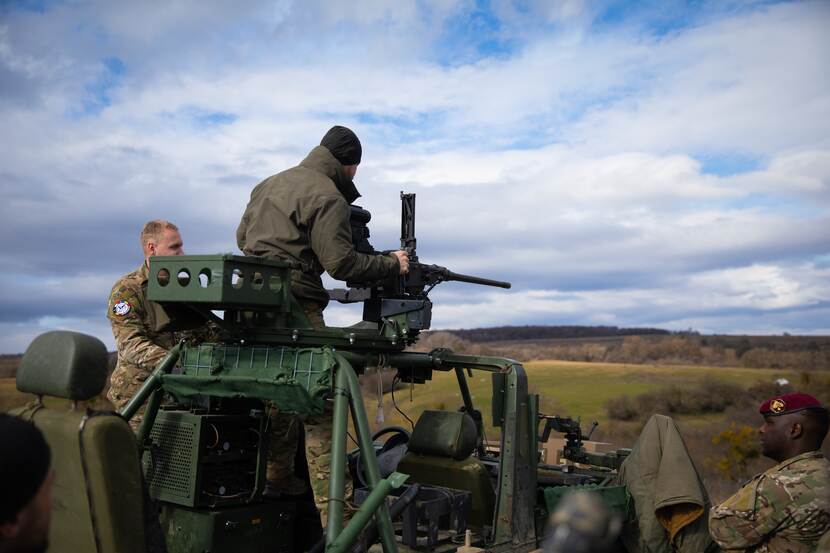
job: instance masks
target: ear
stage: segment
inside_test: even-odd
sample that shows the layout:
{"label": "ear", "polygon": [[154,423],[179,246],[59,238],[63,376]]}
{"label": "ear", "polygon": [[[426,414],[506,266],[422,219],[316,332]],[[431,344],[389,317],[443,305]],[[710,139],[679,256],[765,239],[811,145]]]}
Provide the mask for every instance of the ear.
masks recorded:
{"label": "ear", "polygon": [[796,422],[791,425],[790,432],[790,439],[797,439],[801,437],[804,431],[803,425],[799,422]]}
{"label": "ear", "polygon": [[147,257],[156,255],[157,249],[157,245],[154,240],[150,239],[152,240],[148,240],[146,244],[146,247]]}
{"label": "ear", "polygon": [[0,537],[4,541],[9,541],[15,538],[19,534],[20,530],[19,515],[12,521],[0,524]]}

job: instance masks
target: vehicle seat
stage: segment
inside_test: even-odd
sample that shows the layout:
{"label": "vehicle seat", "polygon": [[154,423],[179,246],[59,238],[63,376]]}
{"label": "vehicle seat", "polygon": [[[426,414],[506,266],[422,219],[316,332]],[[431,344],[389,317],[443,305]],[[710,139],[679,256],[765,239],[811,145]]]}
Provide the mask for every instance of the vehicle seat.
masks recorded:
{"label": "vehicle seat", "polygon": [[[86,401],[100,394],[108,377],[108,353],[103,343],[96,338],[75,332],[55,331],[40,335],[29,346],[19,366],[16,382],[18,390],[37,395],[39,399],[11,413],[33,422],[41,431],[50,447],[55,478],[53,488],[53,508],[49,535],[50,553],[83,553],[87,552],[112,553],[147,552],[145,532],[142,476],[135,436],[127,422],[115,413],[91,411],[78,406],[77,401]],[[72,400],[71,407],[49,408],[42,403],[43,394]]]}
{"label": "vehicle seat", "polygon": [[491,524],[495,505],[495,492],[492,480],[483,464],[476,458],[472,456],[477,440],[476,426],[472,418],[464,412],[436,411],[423,411],[415,426],[408,444],[408,452],[398,465],[397,471],[410,475],[409,482],[433,485],[468,491],[472,493],[472,504],[468,524],[472,526],[480,527]]}

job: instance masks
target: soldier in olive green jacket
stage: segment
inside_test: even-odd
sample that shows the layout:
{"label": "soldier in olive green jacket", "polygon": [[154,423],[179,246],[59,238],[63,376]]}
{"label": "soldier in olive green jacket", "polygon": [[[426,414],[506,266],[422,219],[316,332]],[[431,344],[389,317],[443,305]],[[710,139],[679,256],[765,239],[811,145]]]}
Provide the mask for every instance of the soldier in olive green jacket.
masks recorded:
{"label": "soldier in olive green jacket", "polygon": [[[403,250],[384,255],[369,255],[357,252],[353,246],[350,221],[350,204],[360,196],[353,182],[363,151],[356,135],[346,127],[336,126],[327,132],[321,141],[298,166],[269,177],[255,187],[237,230],[237,244],[245,254],[300,263],[301,268],[292,272],[292,291],[314,327],[324,327],[322,312],[330,300],[320,278],[324,270],[337,280],[373,281],[408,272],[408,255]],[[268,486],[284,493],[296,492],[293,461],[296,446],[302,426],[298,417],[279,413],[273,408],[270,414],[271,429],[267,469]],[[319,417],[305,419],[305,444],[310,477],[316,503],[325,524],[328,503],[328,485],[330,473],[332,427],[331,409]],[[346,498],[351,494],[351,481],[346,473]]]}
{"label": "soldier in olive green jacket", "polygon": [[237,230],[237,244],[245,254],[298,262],[303,266],[292,273],[292,293],[310,315],[315,326],[322,326],[322,311],[330,300],[322,284],[321,275],[325,271],[338,280],[372,281],[408,271],[408,258],[406,252],[398,251],[385,255],[370,255],[357,252],[352,243],[350,220],[350,204],[360,196],[352,180],[362,157],[360,142],[351,130],[336,125],[298,166],[269,177],[255,187]]}

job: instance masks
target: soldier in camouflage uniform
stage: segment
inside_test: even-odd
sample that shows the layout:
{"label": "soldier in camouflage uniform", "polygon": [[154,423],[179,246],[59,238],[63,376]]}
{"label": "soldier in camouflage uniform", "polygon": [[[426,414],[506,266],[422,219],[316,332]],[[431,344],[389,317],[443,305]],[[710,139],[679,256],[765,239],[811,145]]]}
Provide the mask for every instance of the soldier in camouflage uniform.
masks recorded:
{"label": "soldier in camouflage uniform", "polygon": [[[139,236],[145,259],[137,269],[119,279],[112,288],[109,298],[107,316],[110,321],[117,348],[117,364],[110,378],[110,385],[107,396],[117,409],[123,407],[142,385],[157,365],[177,342],[177,336],[172,332],[158,331],[170,320],[159,305],[146,298],[149,261],[149,257],[155,255],[184,255],[183,244],[178,228],[168,221],[154,220],[145,224]],[[137,431],[143,410],[129,422]]]}
{"label": "soldier in camouflage uniform", "polygon": [[765,420],[759,431],[764,455],[778,462],[776,466],[755,477],[734,495],[710,511],[709,529],[712,537],[724,550],[760,553],[811,553],[816,551],[822,535],[830,530],[830,463],[819,450],[828,430],[828,412],[814,397],[799,392],[770,399],[764,402],[759,410]]}

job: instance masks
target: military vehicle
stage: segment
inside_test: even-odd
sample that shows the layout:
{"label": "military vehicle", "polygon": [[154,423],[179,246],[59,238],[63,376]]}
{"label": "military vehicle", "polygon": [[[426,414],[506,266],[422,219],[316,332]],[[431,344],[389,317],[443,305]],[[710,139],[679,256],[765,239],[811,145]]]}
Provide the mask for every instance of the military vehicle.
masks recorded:
{"label": "military vehicle", "polygon": [[[71,332],[49,332],[33,341],[18,372],[18,387],[23,391],[73,399],[72,411],[49,409],[39,400],[17,412],[39,425],[56,451],[55,509],[51,552],[85,552],[167,550],[172,553],[298,551],[344,552],[382,547],[383,551],[528,551],[540,548],[546,521],[565,490],[575,487],[603,489],[606,501],[622,512],[628,506],[624,488],[610,485],[626,450],[606,454],[586,453],[579,421],[539,413],[539,396],[529,393],[526,373],[520,362],[503,358],[457,354],[443,348],[426,353],[407,350],[431,324],[430,290],[444,280],[508,288],[510,284],[461,274],[418,261],[414,230],[415,196],[402,193],[402,247],[410,253],[410,273],[381,282],[349,283],[350,289],[331,291],[334,300],[363,303],[363,322],[349,328],[313,328],[289,290],[291,263],[225,254],[151,258],[148,295],[181,320],[196,318],[219,329],[211,341],[179,344],[168,354],[120,414],[92,412],[75,403],[99,394],[107,376],[105,347],[94,338]],[[327,522],[322,536],[310,495],[269,497],[264,494],[269,404],[298,415],[321,415],[330,401],[334,427]],[[436,372],[451,372],[456,376],[462,402],[456,409],[424,411],[411,432],[395,426],[371,433],[357,376],[367,368],[393,367],[399,381],[415,386],[431,379]],[[539,446],[553,431],[565,434],[564,457],[581,464],[548,465],[540,462]],[[483,372],[492,380],[492,413],[481,413],[470,394],[468,379]],[[352,221],[355,246],[369,254],[368,213],[356,207]],[[353,474],[357,510],[344,526],[344,476],[349,469]],[[484,416],[501,432],[496,448],[484,440]],[[136,437],[124,422],[146,408]],[[302,446],[298,445],[297,473],[308,480]],[[359,448],[346,454],[350,418]]]}

